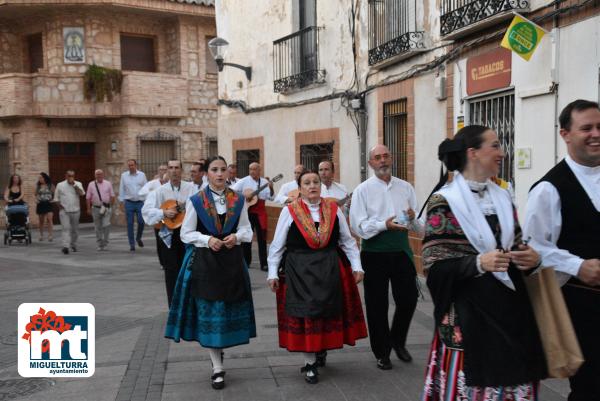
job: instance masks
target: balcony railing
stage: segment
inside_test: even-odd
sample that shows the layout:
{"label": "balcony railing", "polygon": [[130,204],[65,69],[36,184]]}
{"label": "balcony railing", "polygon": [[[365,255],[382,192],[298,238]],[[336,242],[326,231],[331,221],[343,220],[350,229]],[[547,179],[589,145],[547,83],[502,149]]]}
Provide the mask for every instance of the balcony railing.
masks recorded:
{"label": "balcony railing", "polygon": [[440,14],[441,32],[441,36],[445,37],[479,22],[504,14],[509,15],[511,11],[527,11],[529,8],[529,0],[441,0],[441,10]]}
{"label": "balcony railing", "polygon": [[319,28],[313,26],[306,28],[277,40],[273,42],[274,48],[274,92],[281,93],[302,88],[317,83],[323,82],[325,77],[325,71],[319,68]]}
{"label": "balcony railing", "polygon": [[416,0],[369,0],[369,55],[368,59],[369,65],[374,65],[397,56],[408,55],[413,51],[425,49],[424,36],[424,32],[417,30],[416,13]]}

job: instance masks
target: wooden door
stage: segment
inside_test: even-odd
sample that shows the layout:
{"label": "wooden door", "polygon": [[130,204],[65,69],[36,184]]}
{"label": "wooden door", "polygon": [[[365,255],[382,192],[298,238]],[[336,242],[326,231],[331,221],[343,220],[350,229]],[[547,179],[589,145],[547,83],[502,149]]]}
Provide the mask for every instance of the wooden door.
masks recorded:
{"label": "wooden door", "polygon": [[[95,160],[94,143],[86,142],[48,142],[49,162],[49,173],[54,185],[64,180],[66,170],[75,170],[75,179],[83,184],[84,190],[87,190],[88,183],[94,180]],[[86,214],[85,196],[80,198],[81,212],[80,222],[92,222],[92,217]],[[58,206],[54,205],[54,223],[59,225],[58,214]]]}

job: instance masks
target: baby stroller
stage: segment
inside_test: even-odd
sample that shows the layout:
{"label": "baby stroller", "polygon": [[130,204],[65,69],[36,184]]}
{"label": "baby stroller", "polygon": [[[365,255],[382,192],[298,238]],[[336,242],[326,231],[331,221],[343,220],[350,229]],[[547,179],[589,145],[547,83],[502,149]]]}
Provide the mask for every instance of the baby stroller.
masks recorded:
{"label": "baby stroller", "polygon": [[31,234],[29,226],[28,209],[28,205],[25,204],[21,205],[13,205],[5,207],[6,223],[6,231],[4,234],[4,244],[10,245],[13,240],[23,242],[27,245],[31,244]]}

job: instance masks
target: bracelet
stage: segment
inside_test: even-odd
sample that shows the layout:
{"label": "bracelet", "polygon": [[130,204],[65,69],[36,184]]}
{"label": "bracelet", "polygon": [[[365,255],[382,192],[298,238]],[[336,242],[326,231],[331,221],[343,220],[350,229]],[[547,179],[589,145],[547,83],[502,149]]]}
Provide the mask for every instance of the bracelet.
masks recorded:
{"label": "bracelet", "polygon": [[540,256],[536,265],[532,267],[532,269],[536,269],[540,267],[542,264],[542,259]]}
{"label": "bracelet", "polygon": [[481,261],[481,254],[478,254],[476,258],[476,267],[480,275],[485,273],[485,271],[482,266]]}

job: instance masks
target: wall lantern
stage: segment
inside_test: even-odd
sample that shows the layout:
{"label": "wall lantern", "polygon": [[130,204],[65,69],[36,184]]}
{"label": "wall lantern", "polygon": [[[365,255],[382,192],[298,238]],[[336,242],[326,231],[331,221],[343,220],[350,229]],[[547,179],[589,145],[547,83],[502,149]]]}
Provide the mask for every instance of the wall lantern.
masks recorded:
{"label": "wall lantern", "polygon": [[223,71],[224,66],[229,66],[234,67],[240,69],[244,71],[249,82],[251,80],[252,72],[252,68],[243,66],[238,64],[224,62],[224,59],[227,52],[227,48],[229,44],[225,39],[219,37],[215,37],[208,42],[208,46],[211,53],[218,67],[219,72]]}
{"label": "wall lantern", "polygon": [[112,152],[116,152],[117,150],[117,143],[116,141],[112,141],[111,144],[111,150]]}

